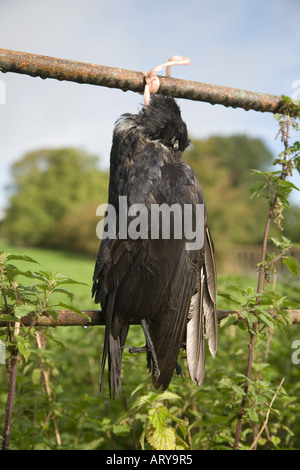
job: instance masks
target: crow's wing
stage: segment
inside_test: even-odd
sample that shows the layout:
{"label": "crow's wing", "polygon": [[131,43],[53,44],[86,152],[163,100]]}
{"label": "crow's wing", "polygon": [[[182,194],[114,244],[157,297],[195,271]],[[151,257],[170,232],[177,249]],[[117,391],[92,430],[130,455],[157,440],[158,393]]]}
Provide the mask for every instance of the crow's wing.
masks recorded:
{"label": "crow's wing", "polygon": [[[155,388],[167,388],[173,374],[179,351],[185,336],[187,318],[191,299],[194,292],[201,259],[201,251],[186,251],[186,239],[169,239],[121,240],[118,236],[111,245],[109,262],[104,281],[105,290],[109,296],[114,296],[114,305],[106,315],[106,323],[115,339],[119,334],[121,325],[143,319],[147,320],[151,337],[157,356],[160,373],[159,379],[153,378]],[[130,204],[138,203],[143,204],[150,209],[151,204],[179,204],[183,210],[184,204],[191,204],[194,211],[196,204],[204,203],[202,193],[191,169],[184,163],[169,164],[165,162],[163,152],[151,144],[141,155],[129,178],[128,197]],[[171,234],[174,227],[171,223]]]}

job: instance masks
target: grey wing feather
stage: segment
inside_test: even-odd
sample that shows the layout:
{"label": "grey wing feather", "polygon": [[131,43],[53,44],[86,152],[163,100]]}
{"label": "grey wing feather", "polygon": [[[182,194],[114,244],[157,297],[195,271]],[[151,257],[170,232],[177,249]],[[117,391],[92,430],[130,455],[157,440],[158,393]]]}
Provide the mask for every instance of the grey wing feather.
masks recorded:
{"label": "grey wing feather", "polygon": [[188,366],[191,378],[193,382],[200,386],[203,381],[205,372],[205,335],[204,326],[203,303],[203,284],[204,280],[203,267],[202,267],[196,287],[196,293],[192,296],[189,312],[189,320],[187,324],[186,345]]}
{"label": "grey wing feather", "polygon": [[216,355],[217,347],[217,326],[216,303],[216,272],[213,248],[209,230],[210,229],[206,228],[204,248],[204,264],[201,268],[196,286],[196,292],[193,296],[191,301],[188,319],[186,344],[188,365],[191,378],[199,387],[203,381],[205,373],[205,361],[206,351],[205,340],[208,339],[209,349],[213,357]]}
{"label": "grey wing feather", "polygon": [[204,251],[206,277],[204,301],[205,330],[205,337],[209,339],[209,350],[213,357],[215,357],[217,350],[217,314],[216,307],[217,285],[216,268],[215,263],[213,243],[211,237],[209,229],[206,226],[205,253]]}

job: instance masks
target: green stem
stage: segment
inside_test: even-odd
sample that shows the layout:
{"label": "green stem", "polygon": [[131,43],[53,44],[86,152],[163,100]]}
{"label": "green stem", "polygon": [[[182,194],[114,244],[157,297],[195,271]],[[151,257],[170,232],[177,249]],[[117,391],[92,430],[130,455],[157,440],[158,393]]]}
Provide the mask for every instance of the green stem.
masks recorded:
{"label": "green stem", "polygon": [[12,354],[11,361],[11,365],[9,379],[8,393],[7,398],[6,409],[4,429],[3,436],[2,450],[8,450],[9,446],[11,430],[11,425],[13,408],[15,393],[16,381],[17,363],[17,359],[18,353],[16,347]]}
{"label": "green stem", "polygon": [[[249,380],[251,377],[254,352],[258,322],[256,321],[253,326],[253,330],[250,334],[250,338],[246,378],[244,386],[244,394],[242,398],[240,409],[238,416],[236,431],[233,448],[233,450],[237,450],[238,448],[243,421],[244,417],[249,385]],[[259,271],[257,290],[258,297],[255,304],[259,305],[259,294],[262,292],[265,268],[264,264],[266,257],[268,237],[269,235],[270,226],[274,210],[278,201],[278,194],[276,193],[271,202],[269,211],[265,227],[262,246],[260,270]],[[281,128],[282,137],[282,141],[284,144],[285,151],[284,156],[284,161],[286,161],[290,127],[290,118],[287,114],[285,117],[285,126]],[[286,164],[282,163],[282,172],[280,178],[281,180],[285,180],[287,176],[286,168]]]}
{"label": "green stem", "polygon": [[[240,410],[238,414],[238,418],[235,437],[234,443],[233,450],[237,450],[239,443],[240,435],[242,427],[245,410],[247,399],[249,384],[249,380],[246,380],[244,386],[244,394],[242,398]],[[251,332],[250,337],[248,360],[246,375],[247,379],[250,379],[252,371],[252,367],[254,352],[254,348],[256,339],[257,323],[256,321],[253,326],[253,332]],[[277,200],[277,196],[270,208],[267,221],[265,227],[263,242],[262,246],[261,261],[263,263],[265,260],[266,255],[267,245],[269,230],[274,208]],[[264,265],[262,264],[261,263],[260,268],[258,281],[257,294],[261,293],[262,289],[264,273]],[[257,306],[259,303],[259,296],[257,299]]]}

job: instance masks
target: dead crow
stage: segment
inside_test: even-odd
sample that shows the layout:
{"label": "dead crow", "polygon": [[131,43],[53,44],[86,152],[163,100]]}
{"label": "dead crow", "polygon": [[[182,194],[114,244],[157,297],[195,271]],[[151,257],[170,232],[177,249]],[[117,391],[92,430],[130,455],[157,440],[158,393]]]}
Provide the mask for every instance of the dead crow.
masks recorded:
{"label": "dead crow", "polygon": [[[181,161],[182,153],[189,144],[186,124],[182,119],[180,109],[172,97],[157,94],[151,96],[149,106],[144,106],[138,114],[124,114],[117,122],[114,130],[110,161],[110,175],[108,204],[115,209],[115,236],[102,238],[96,261],[92,292],[96,303],[101,303],[106,325],[102,362],[99,383],[101,389],[106,361],[108,357],[110,391],[114,398],[121,386],[121,373],[122,355],[126,342],[130,322],[141,322],[145,334],[146,346],[142,348],[129,347],[130,352],[146,351],[155,389],[166,389],[171,381],[174,371],[181,372],[177,362],[180,348],[185,348],[190,375],[193,382],[200,386],[204,378],[206,338],[212,355],[216,355],[217,343],[216,293],[217,286],[213,244],[207,222],[207,217],[203,193],[193,171],[189,165]],[[188,233],[194,233],[197,222],[201,229],[202,238],[192,245]],[[190,208],[192,227],[186,230],[186,208]],[[152,208],[164,214],[154,220]],[[164,233],[163,222],[168,222],[169,233]],[[169,208],[170,219],[165,221],[165,208]]]}

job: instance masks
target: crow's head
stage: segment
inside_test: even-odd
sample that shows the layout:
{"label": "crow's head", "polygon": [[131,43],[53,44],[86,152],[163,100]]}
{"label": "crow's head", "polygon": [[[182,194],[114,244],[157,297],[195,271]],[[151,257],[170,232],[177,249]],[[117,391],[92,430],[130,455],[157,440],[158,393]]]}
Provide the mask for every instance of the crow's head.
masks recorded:
{"label": "crow's head", "polygon": [[176,160],[180,159],[182,153],[189,144],[186,124],[182,121],[180,110],[173,97],[157,94],[151,96],[150,105],[142,109],[139,115],[139,124],[143,127],[145,136],[151,140],[155,141],[159,141],[169,149],[173,153]]}

